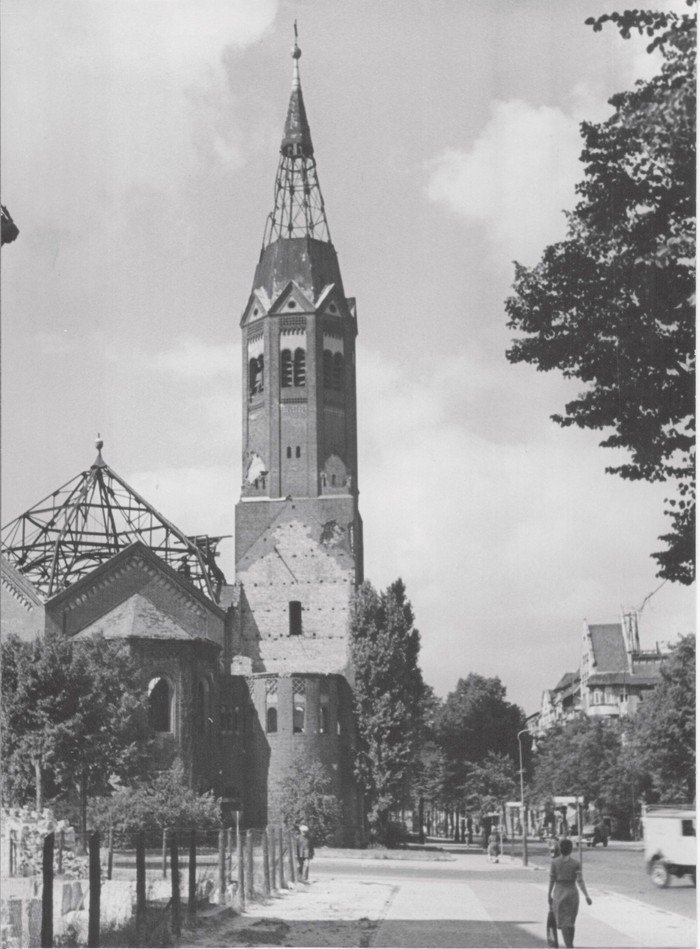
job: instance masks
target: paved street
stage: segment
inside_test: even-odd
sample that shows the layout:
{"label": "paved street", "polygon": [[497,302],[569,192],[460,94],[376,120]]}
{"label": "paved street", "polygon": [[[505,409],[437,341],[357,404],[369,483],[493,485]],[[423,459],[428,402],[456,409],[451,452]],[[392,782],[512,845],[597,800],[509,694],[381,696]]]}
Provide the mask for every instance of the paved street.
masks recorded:
{"label": "paved street", "polygon": [[[329,877],[391,882],[397,889],[371,943],[376,946],[462,946],[505,947],[544,946],[548,862],[543,853],[534,853],[531,869],[524,869],[506,855],[498,865],[491,865],[483,854],[454,847],[455,862],[449,863],[398,863],[369,860],[364,861],[316,860],[314,868],[320,880]],[[663,947],[695,945],[695,889],[680,880],[665,891],[654,888],[645,873],[641,851],[608,849],[584,853],[587,882],[594,902],[592,907],[582,906],[577,927],[578,946]]]}

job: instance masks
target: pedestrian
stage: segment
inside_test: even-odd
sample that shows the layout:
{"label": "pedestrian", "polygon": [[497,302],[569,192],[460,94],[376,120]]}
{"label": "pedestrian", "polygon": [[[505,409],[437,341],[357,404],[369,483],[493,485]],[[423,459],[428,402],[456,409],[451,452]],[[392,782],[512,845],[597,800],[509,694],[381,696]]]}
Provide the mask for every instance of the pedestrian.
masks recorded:
{"label": "pedestrian", "polygon": [[308,883],[309,867],[310,861],[314,855],[314,849],[308,835],[309,829],[307,825],[301,824],[299,827],[299,835],[296,843],[299,878],[303,883]]}
{"label": "pedestrian", "polygon": [[569,949],[574,945],[575,924],[579,906],[578,887],[584,895],[588,906],[592,904],[583,879],[580,862],[572,857],[573,844],[569,838],[564,838],[559,843],[561,855],[554,858],[551,863],[548,896],[549,905],[555,916],[557,928],[561,930],[565,947]]}
{"label": "pedestrian", "polygon": [[498,837],[494,829],[492,831],[488,839],[488,857],[490,862],[497,863],[499,862],[498,857],[499,859],[500,851]]}

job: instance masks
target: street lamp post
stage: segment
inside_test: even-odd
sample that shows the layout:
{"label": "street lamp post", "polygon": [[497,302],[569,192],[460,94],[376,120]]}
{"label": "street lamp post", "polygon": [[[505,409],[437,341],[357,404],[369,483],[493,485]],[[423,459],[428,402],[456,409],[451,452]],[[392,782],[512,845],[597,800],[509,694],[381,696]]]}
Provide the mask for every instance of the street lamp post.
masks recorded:
{"label": "street lamp post", "polygon": [[523,758],[521,738],[522,735],[529,733],[529,729],[526,728],[518,732],[517,737],[519,750],[521,803],[521,819],[522,827],[523,849],[522,860],[523,866],[528,866],[527,831],[527,814],[525,809],[524,786],[524,775]]}

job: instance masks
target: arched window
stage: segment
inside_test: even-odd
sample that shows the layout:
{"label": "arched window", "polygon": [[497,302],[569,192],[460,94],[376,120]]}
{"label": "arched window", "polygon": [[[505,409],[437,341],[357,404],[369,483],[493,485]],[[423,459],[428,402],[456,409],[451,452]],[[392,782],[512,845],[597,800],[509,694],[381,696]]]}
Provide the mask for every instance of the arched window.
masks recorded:
{"label": "arched window", "polygon": [[327,684],[323,683],[320,688],[319,697],[319,733],[326,734],[330,733],[330,697]]}
{"label": "arched window", "polygon": [[195,723],[196,733],[200,735],[206,735],[209,730],[209,683],[204,679],[200,679],[197,684],[195,712]]}
{"label": "arched window", "polygon": [[278,696],[276,679],[268,679],[266,683],[266,698],[265,721],[266,733],[276,733],[278,729],[278,715],[277,706]]}
{"label": "arched window", "polygon": [[293,733],[303,733],[305,729],[306,695],[306,687],[304,679],[293,679]]}
{"label": "arched window", "polygon": [[289,636],[300,636],[302,633],[302,606],[300,601],[289,601]]}
{"label": "arched window", "polygon": [[251,396],[255,394],[263,391],[264,385],[264,358],[262,354],[256,358],[252,358],[249,362],[249,392]]}
{"label": "arched window", "polygon": [[333,359],[333,388],[337,390],[342,390],[344,378],[344,364],[343,355],[340,353],[336,353]]}
{"label": "arched window", "polygon": [[333,353],[329,350],[324,350],[323,357],[323,371],[324,389],[333,389]]}
{"label": "arched window", "polygon": [[293,374],[295,387],[304,387],[306,378],[305,374],[306,370],[305,363],[306,354],[304,349],[300,348],[295,350],[294,357],[294,369]]}
{"label": "arched window", "polygon": [[293,364],[291,351],[286,349],[281,352],[280,373],[280,385],[283,387],[289,387],[293,385]]}
{"label": "arched window", "polygon": [[286,453],[286,457],[291,460],[292,455],[292,451],[291,446],[287,446]]}
{"label": "arched window", "polygon": [[300,458],[301,456],[301,448],[300,446],[296,446],[295,452],[295,456],[296,458]]}
{"label": "arched window", "polygon": [[164,733],[169,733],[173,731],[173,691],[168,680],[162,677],[156,677],[150,681],[148,688],[149,702],[148,718],[150,726],[155,732]]}

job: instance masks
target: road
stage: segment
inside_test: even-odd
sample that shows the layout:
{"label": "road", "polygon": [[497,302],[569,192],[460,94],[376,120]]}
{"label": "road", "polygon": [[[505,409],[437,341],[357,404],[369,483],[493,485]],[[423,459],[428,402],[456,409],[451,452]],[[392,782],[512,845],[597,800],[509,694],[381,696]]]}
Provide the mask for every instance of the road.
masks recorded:
{"label": "road", "polygon": [[[319,882],[334,880],[385,882],[395,888],[388,910],[372,941],[372,946],[544,946],[544,920],[549,859],[544,847],[534,845],[530,869],[523,869],[518,859],[513,863],[507,853],[496,868],[475,848],[449,847],[455,862],[405,862],[364,859],[315,859],[312,867]],[[687,880],[676,881],[665,891],[654,887],[645,872],[641,850],[612,844],[609,848],[584,852],[584,873],[594,902],[591,908],[582,906],[578,927],[578,944],[587,946],[658,947],[695,946],[695,890]]]}

